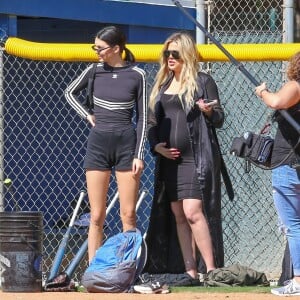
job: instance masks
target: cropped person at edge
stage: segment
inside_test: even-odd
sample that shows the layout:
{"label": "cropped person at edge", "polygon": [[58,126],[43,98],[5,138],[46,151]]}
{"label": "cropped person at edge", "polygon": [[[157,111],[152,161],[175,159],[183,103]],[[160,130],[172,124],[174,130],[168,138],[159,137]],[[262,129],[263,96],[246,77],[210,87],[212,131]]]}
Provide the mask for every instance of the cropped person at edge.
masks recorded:
{"label": "cropped person at edge", "polygon": [[[84,167],[86,171],[87,188],[91,212],[91,217],[88,238],[88,250],[89,262],[94,256],[96,251],[102,243],[103,235],[103,229],[106,213],[106,203],[111,173],[115,171],[120,202],[120,214],[124,232],[136,228],[136,212],[135,212],[141,173],[144,167],[143,161],[146,137],[147,117],[147,100],[145,72],[134,64],[134,56],[126,46],[126,39],[123,33],[116,26],[111,26],[101,29],[96,35],[93,50],[97,53],[99,60],[96,70],[93,88],[93,97],[94,107],[92,112],[80,103],[78,96],[81,90],[86,89],[93,65],[88,66],[79,77],[68,86],[65,92],[66,99],[79,115],[86,119],[92,125],[88,138],[86,155],[84,161]],[[136,107],[136,130],[132,120],[134,109]],[[124,60],[121,56],[125,52]]]}
{"label": "cropped person at edge", "polygon": [[[224,260],[221,218],[221,197],[220,174],[221,156],[214,128],[219,128],[223,125],[224,113],[220,103],[217,86],[211,76],[199,71],[199,55],[194,39],[188,34],[181,31],[172,35],[165,41],[160,62],[160,67],[150,96],[149,107],[148,137],[152,151],[157,158],[156,169],[156,180],[163,186],[164,196],[163,201],[167,201],[175,218],[177,235],[183,259],[185,271],[191,278],[197,278],[198,269],[194,244],[195,243],[205,263],[203,273],[213,270],[217,267],[222,267]],[[147,239],[149,259],[146,268],[147,272],[179,272],[167,268],[169,259],[171,268],[179,262],[178,256],[172,260],[168,257],[177,251],[174,246],[167,245],[170,235],[162,238],[159,226],[165,222],[159,220],[158,206],[163,202],[154,196]],[[216,99],[217,103],[213,105],[208,104],[203,98],[211,100]],[[214,234],[213,241],[210,231]]]}
{"label": "cropped person at edge", "polygon": [[[276,210],[280,220],[284,228],[288,243],[293,267],[294,277],[287,285],[280,288],[275,288],[270,291],[274,294],[281,296],[289,296],[300,295],[300,138],[299,134],[291,124],[277,111],[274,117],[278,124],[272,154],[271,165],[276,167],[272,171],[272,179],[273,197]],[[287,76],[288,80],[278,91],[273,93],[269,91],[265,82],[255,88],[255,92],[263,101],[269,107],[276,110],[286,110],[295,121],[300,125],[300,52],[297,52],[290,60],[287,70]]]}

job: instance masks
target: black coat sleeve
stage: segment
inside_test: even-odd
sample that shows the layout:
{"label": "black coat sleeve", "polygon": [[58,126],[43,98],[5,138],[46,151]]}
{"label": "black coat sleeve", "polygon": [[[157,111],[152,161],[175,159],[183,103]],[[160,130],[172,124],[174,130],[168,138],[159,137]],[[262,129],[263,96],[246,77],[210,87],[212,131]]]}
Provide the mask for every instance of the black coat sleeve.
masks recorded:
{"label": "black coat sleeve", "polygon": [[209,75],[201,72],[199,75],[199,78],[200,84],[205,90],[204,94],[205,98],[212,100],[217,99],[219,104],[213,107],[213,112],[210,118],[207,119],[212,123],[212,125],[216,128],[220,128],[223,126],[224,120],[224,112],[222,108],[217,85],[213,78]]}
{"label": "black coat sleeve", "polygon": [[148,116],[148,132],[147,134],[150,147],[150,151],[154,154],[155,154],[154,147],[160,142],[158,133],[159,131],[159,120],[162,118],[163,114],[163,109],[159,100],[155,105],[154,110],[149,109]]}

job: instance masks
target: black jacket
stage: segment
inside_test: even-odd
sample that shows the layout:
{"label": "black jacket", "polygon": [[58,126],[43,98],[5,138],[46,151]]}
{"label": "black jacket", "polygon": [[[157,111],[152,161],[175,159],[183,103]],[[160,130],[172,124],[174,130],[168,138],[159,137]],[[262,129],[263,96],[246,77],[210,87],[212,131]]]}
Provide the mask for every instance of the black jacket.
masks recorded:
{"label": "black jacket", "polygon": [[[204,195],[204,208],[207,218],[213,242],[214,254],[217,267],[223,267],[224,263],[224,255],[222,231],[221,204],[221,168],[225,171],[223,175],[227,176],[226,181],[229,185],[230,197],[233,198],[232,188],[221,154],[215,130],[223,125],[224,117],[223,109],[219,106],[215,107],[212,115],[209,119],[195,106],[190,111],[186,110],[187,122],[193,145],[194,154],[200,181],[203,180],[205,184]],[[144,270],[149,273],[181,273],[185,272],[184,264],[177,237],[175,220],[170,207],[170,203],[165,199],[163,183],[159,180],[159,167],[160,157],[158,154],[156,158],[153,204],[150,217],[146,240],[148,247],[148,260]],[[214,99],[219,99],[217,87],[214,81],[210,75],[200,72],[198,78],[198,91],[195,95],[194,99],[196,102],[199,98]],[[158,105],[153,113],[149,112],[149,118],[148,137],[152,152],[156,144],[159,142],[157,136],[158,125],[163,114]],[[205,264],[199,254],[199,260],[198,271],[204,273],[206,272]],[[159,101],[160,96],[167,88],[172,78],[171,76],[162,88],[157,100]]]}

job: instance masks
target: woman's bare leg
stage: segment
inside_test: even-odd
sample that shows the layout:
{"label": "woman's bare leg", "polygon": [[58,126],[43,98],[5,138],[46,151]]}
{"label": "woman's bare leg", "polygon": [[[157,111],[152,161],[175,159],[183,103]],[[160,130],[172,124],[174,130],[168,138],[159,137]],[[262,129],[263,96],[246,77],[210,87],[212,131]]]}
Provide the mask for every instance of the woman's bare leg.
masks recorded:
{"label": "woman's bare leg", "polygon": [[119,195],[120,203],[120,215],[123,227],[123,231],[125,231],[136,228],[136,206],[139,188],[140,176],[133,176],[132,171],[116,171],[116,175],[118,186]]}
{"label": "woman's bare leg", "polygon": [[213,249],[211,237],[207,221],[205,216],[203,212],[202,201],[195,199],[183,199],[183,207],[184,213],[189,223],[197,246],[206,265],[207,272],[215,269],[215,262],[213,253]]}
{"label": "woman's bare leg", "polygon": [[197,275],[197,268],[194,247],[194,241],[199,250],[206,265],[207,271],[215,269],[215,264],[214,260],[212,242],[207,222],[202,209],[202,201],[195,199],[184,199],[183,201],[171,202],[171,207],[176,220],[177,232],[178,237],[186,269],[186,272],[195,278]]}
{"label": "woman's bare leg", "polygon": [[96,251],[102,243],[103,235],[103,226],[105,219],[106,213],[106,209],[107,195],[109,184],[111,171],[87,170],[86,172],[87,188],[90,206],[91,213],[91,217],[88,236],[88,258],[90,262],[94,256]]}
{"label": "woman's bare leg", "polygon": [[178,201],[176,202],[171,202],[171,206],[176,222],[177,233],[182,254],[185,266],[186,273],[188,273],[191,277],[196,278],[197,274],[197,269],[195,256],[194,241],[192,234],[191,228],[188,222],[184,213],[183,206],[183,201]]}

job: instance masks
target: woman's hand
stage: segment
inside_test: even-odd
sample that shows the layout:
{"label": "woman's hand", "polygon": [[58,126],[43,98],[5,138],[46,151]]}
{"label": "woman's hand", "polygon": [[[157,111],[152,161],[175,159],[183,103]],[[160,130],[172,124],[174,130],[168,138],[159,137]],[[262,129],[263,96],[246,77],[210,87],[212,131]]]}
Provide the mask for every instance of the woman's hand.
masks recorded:
{"label": "woman's hand", "polygon": [[207,115],[207,116],[211,116],[213,110],[213,106],[209,105],[209,104],[204,102],[204,99],[200,98],[196,103],[201,111]]}
{"label": "woman's hand", "polygon": [[180,151],[178,149],[174,148],[167,148],[165,142],[161,143],[159,143],[155,146],[154,150],[158,153],[165,157],[169,159],[175,160],[176,159],[180,156]]}
{"label": "woman's hand", "polygon": [[283,109],[287,109],[299,103],[300,95],[300,87],[298,82],[294,80],[293,80],[286,82],[278,91],[273,93],[268,91],[267,86],[265,82],[255,88],[255,92],[263,101],[267,106],[271,108],[276,110]]}
{"label": "woman's hand", "polygon": [[91,114],[86,117],[87,121],[92,125],[93,128],[95,125],[95,116]]}
{"label": "woman's hand", "polygon": [[142,160],[135,158],[134,158],[132,166],[132,172],[134,177],[136,176],[140,176],[144,168],[144,162]]}
{"label": "woman's hand", "polygon": [[262,93],[263,91],[267,91],[267,89],[266,82],[263,82],[263,83],[255,88],[255,92],[257,96],[262,97]]}

